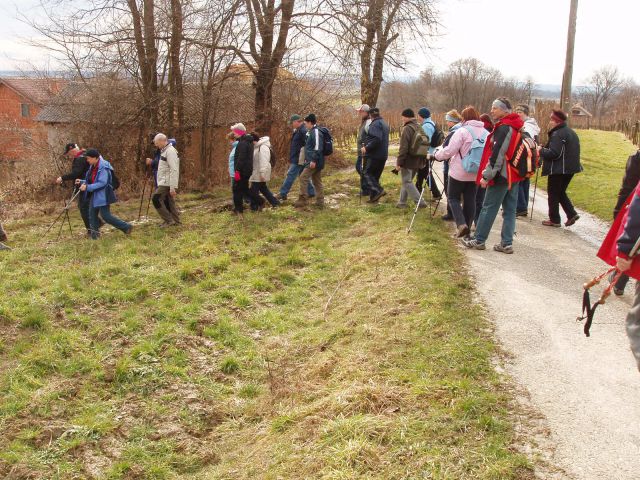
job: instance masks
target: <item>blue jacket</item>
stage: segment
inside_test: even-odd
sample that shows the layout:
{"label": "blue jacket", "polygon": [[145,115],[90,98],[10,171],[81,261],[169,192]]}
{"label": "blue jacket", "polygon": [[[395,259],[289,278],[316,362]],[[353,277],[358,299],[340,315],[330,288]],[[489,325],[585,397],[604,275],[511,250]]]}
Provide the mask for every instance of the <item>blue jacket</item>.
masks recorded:
{"label": "blue jacket", "polygon": [[316,162],[316,170],[322,170],[325,164],[323,152],[323,136],[317,126],[315,126],[306,134],[305,153],[305,166],[309,166],[311,162]]}
{"label": "blue jacket", "polygon": [[229,164],[229,174],[231,178],[235,178],[235,168],[234,161],[236,148],[238,144],[237,140],[232,144],[232,148],[230,153],[228,162]]}
{"label": "blue jacket", "polygon": [[303,123],[298,129],[296,129],[292,134],[290,146],[290,164],[298,164],[300,155],[301,149],[305,147],[306,141],[306,136],[307,132],[306,128]]}
{"label": "blue jacket", "polygon": [[[423,130],[429,138],[430,142],[435,132],[435,122],[429,117],[423,121],[422,126]],[[429,153],[432,154],[434,153],[435,149],[434,147],[429,147]]]}
{"label": "blue jacket", "polygon": [[368,129],[368,132],[365,133],[364,144],[369,159],[378,161],[387,160],[388,155],[390,127],[382,118],[378,117],[373,119]]}
{"label": "blue jacket", "polygon": [[106,206],[116,202],[117,200],[114,192],[111,186],[111,180],[113,169],[110,163],[100,156],[98,166],[98,172],[94,183],[90,183],[92,172],[95,167],[91,167],[88,171],[85,178],[87,186],[85,194],[85,200],[90,193],[91,195],[91,207],[96,208]]}

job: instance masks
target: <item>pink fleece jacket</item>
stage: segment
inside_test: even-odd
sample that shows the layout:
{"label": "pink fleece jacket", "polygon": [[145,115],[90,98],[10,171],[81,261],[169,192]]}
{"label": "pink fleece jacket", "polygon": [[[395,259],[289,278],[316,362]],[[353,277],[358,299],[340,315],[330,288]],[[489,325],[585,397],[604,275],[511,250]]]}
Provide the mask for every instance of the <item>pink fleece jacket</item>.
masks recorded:
{"label": "pink fleece jacket", "polygon": [[482,121],[474,120],[470,120],[462,124],[454,133],[446,147],[435,154],[435,158],[439,161],[450,160],[449,169],[449,176],[459,181],[470,182],[476,180],[476,173],[469,173],[465,171],[462,165],[462,158],[469,153],[473,139],[466,127],[470,127],[477,137],[482,135],[484,130],[484,125]]}

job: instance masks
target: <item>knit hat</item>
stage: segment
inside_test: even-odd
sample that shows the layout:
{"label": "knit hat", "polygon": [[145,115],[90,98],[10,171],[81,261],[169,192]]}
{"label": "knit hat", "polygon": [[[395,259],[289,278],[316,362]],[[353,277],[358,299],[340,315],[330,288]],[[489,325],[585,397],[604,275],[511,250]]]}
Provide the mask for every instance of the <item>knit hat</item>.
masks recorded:
{"label": "knit hat", "polygon": [[309,123],[315,124],[317,123],[317,119],[315,114],[314,113],[310,113],[303,119],[307,122],[311,122]]}
{"label": "knit hat", "polygon": [[371,115],[380,115],[380,109],[376,107],[374,107],[370,109],[369,112]]}
{"label": "knit hat", "polygon": [[568,117],[566,113],[563,111],[554,109],[551,114],[550,118],[557,123],[564,123],[566,122]]}
{"label": "knit hat", "polygon": [[420,117],[425,118],[425,119],[430,117],[431,115],[431,113],[429,109],[425,107],[423,107],[419,109],[418,114]]}
{"label": "knit hat", "polygon": [[289,122],[291,123],[302,120],[302,117],[300,115],[296,114],[295,114],[290,117]]}
{"label": "knit hat", "polygon": [[87,157],[95,158],[99,158],[100,156],[100,154],[97,149],[93,148],[86,150],[85,155]]}
{"label": "knit hat", "polygon": [[407,118],[415,118],[415,114],[413,110],[409,108],[408,108],[404,110],[403,111],[401,115],[401,116]]}
{"label": "knit hat", "polygon": [[64,152],[65,156],[70,150],[72,150],[79,147],[74,143],[69,143],[65,146]]}
{"label": "knit hat", "polygon": [[232,126],[231,127],[231,131],[236,135],[240,137],[241,136],[245,135],[247,132],[247,130],[243,123],[237,123]]}

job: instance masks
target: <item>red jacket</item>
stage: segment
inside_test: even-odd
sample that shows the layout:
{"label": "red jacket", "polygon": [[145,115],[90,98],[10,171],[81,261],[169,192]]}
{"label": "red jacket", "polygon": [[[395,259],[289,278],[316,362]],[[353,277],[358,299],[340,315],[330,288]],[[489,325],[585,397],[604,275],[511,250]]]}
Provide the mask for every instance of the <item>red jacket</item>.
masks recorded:
{"label": "red jacket", "polygon": [[[597,254],[597,256],[611,266],[616,266],[616,257],[628,258],[631,251],[640,234],[640,183],[638,183],[632,195],[630,195],[617,216],[602,244]],[[640,281],[640,261],[637,259],[633,261],[630,271],[624,272],[629,276]]]}
{"label": "red jacket", "polygon": [[[519,176],[517,170],[508,162],[513,156],[518,143],[519,136],[517,135],[524,123],[517,113],[511,113],[499,120],[494,126],[493,130],[489,135],[486,140],[482,158],[476,179],[478,185],[483,178],[484,171],[490,163],[492,167],[499,165],[499,170],[494,178],[490,178],[489,185],[494,185],[496,179],[501,178],[508,183],[510,189],[512,184],[524,179]],[[509,141],[508,146],[503,142]],[[503,155],[505,158],[498,158]]]}

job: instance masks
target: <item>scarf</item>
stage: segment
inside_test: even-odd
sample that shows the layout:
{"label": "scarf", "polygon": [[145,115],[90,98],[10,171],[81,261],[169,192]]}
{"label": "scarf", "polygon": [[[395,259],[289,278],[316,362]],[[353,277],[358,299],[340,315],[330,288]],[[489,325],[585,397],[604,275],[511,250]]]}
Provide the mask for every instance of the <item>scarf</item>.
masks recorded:
{"label": "scarf", "polygon": [[100,162],[100,158],[97,163],[93,166],[91,168],[90,178],[90,182],[91,184],[95,183],[97,176],[97,175],[99,168]]}

